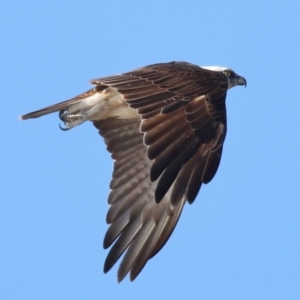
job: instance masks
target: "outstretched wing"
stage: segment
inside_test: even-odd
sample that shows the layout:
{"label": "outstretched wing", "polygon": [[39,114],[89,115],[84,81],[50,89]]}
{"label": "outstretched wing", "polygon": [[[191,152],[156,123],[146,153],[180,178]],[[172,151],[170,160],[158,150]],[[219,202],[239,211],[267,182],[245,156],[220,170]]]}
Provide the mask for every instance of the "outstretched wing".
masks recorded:
{"label": "outstretched wing", "polygon": [[113,117],[95,121],[94,124],[104,138],[112,157],[115,161],[110,195],[108,201],[111,206],[107,215],[107,221],[110,225],[104,240],[104,248],[112,246],[105,262],[104,271],[108,272],[122,254],[126,251],[119,269],[118,278],[120,282],[130,271],[130,279],[134,280],[147,262],[152,257],[161,249],[173,231],[186,201],[193,203],[203,182],[208,183],[214,176],[219,165],[226,132],[226,115],[225,102],[227,87],[227,80],[221,73],[205,70],[192,64],[173,62],[173,63],[153,65],[120,75],[97,79],[92,81],[96,89],[102,90],[104,86],[116,90],[130,107],[137,110],[139,117],[130,119]]}

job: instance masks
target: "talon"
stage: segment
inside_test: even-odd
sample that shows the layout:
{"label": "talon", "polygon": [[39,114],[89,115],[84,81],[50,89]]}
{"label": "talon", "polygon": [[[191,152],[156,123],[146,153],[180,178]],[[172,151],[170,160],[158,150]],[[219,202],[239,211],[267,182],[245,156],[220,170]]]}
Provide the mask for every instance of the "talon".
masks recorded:
{"label": "talon", "polygon": [[62,127],[59,123],[59,127],[62,131],[66,131],[70,130],[70,128],[64,127]]}
{"label": "talon", "polygon": [[[60,112],[59,110],[59,116],[60,120],[64,122],[65,125],[66,123],[64,117],[65,119],[65,110],[61,110]],[[67,131],[70,129],[66,127],[62,127],[59,123],[59,128],[63,131]]]}
{"label": "talon", "polygon": [[86,119],[85,115],[80,112],[75,114],[70,114],[69,115],[68,110],[60,110],[59,113],[59,117],[66,127],[62,127],[59,123],[59,128],[64,131],[66,131],[84,122]]}
{"label": "talon", "polygon": [[61,110],[60,112],[59,110],[59,117],[61,121],[65,122],[64,119],[65,114],[65,110]]}

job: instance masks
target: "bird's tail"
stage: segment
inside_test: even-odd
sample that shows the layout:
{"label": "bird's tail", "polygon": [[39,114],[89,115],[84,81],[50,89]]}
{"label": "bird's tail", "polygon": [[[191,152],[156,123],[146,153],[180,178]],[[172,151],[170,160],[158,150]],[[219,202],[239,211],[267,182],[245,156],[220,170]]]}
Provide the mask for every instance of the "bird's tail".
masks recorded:
{"label": "bird's tail", "polygon": [[80,102],[84,99],[96,93],[95,89],[92,89],[71,99],[52,105],[42,109],[25,114],[19,117],[20,120],[24,120],[32,118],[36,118],[55,112],[66,110],[72,105],[76,104]]}

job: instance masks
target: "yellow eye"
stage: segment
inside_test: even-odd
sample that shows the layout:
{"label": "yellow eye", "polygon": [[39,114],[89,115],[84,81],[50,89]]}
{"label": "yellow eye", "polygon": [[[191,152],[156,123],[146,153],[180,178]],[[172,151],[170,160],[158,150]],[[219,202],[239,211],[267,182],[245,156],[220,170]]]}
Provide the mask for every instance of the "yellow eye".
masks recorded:
{"label": "yellow eye", "polygon": [[229,77],[231,73],[229,72],[231,71],[226,70],[223,72],[225,75],[225,76]]}

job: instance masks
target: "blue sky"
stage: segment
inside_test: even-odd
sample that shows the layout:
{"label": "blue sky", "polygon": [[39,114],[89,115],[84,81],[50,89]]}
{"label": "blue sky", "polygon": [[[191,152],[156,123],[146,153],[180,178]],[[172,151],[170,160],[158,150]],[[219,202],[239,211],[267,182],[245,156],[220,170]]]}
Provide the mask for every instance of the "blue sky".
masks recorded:
{"label": "blue sky", "polygon": [[[300,116],[299,83],[300,24],[299,17],[300,5],[298,1],[162,1],[113,0],[109,1],[5,1],[0,2],[1,69],[1,143],[0,262],[0,299],[267,299],[300,299],[300,141],[299,120]],[[90,122],[67,132],[59,131],[57,114],[24,122],[17,121],[20,115],[72,97],[90,88],[88,79],[125,72],[149,64],[174,60],[188,61],[200,65],[224,65],[230,67],[249,81],[247,88],[236,88],[229,91],[227,99],[228,129],[221,165],[213,181],[202,189],[193,205],[187,205],[173,235],[161,252],[149,262],[137,279],[131,284],[127,277],[120,285],[116,283],[116,266],[105,276],[102,270],[107,251],[102,249],[102,241],[107,227],[105,220],[112,167],[112,162],[103,142]]]}

